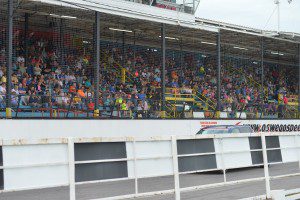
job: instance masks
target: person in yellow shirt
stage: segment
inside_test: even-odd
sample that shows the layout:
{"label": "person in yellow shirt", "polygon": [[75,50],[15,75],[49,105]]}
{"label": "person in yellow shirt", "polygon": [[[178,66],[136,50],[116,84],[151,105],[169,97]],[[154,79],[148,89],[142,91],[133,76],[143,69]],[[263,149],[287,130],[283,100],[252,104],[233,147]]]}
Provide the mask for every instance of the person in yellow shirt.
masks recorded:
{"label": "person in yellow shirt", "polygon": [[121,104],[120,105],[122,117],[124,117],[128,115],[128,109],[127,105],[126,100],[123,100]]}
{"label": "person in yellow shirt", "polygon": [[6,83],[6,77],[4,76],[2,76],[1,81],[2,83]]}

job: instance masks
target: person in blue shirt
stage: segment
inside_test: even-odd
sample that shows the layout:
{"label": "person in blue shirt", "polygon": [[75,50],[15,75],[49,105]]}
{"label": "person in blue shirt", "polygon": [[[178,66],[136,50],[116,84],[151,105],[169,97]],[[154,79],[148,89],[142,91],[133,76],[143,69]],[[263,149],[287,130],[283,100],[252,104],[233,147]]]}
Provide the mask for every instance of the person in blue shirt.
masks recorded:
{"label": "person in blue shirt", "polygon": [[146,95],[143,89],[137,96],[138,96],[138,99],[143,100],[147,99],[146,98]]}

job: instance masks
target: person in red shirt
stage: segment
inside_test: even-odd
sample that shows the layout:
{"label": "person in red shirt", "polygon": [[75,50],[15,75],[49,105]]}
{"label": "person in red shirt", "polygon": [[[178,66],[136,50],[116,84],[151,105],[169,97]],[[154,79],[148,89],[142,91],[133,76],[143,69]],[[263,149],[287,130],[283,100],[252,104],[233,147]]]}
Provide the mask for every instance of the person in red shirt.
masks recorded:
{"label": "person in red shirt", "polygon": [[69,88],[69,92],[72,93],[76,93],[76,83],[74,82]]}

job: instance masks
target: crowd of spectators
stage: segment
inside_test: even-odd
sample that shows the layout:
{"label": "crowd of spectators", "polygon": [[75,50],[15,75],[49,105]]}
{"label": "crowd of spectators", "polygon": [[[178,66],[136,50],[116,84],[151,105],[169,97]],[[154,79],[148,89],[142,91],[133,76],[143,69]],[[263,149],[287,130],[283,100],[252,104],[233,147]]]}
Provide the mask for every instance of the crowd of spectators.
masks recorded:
{"label": "crowd of spectators", "polygon": [[[61,53],[50,40],[43,39],[32,34],[29,39],[28,56],[28,62],[25,66],[25,55],[24,44],[20,43],[15,54],[13,65],[11,101],[13,107],[42,109],[59,108],[83,111],[95,109],[94,98],[94,80],[91,54],[76,51],[70,47],[65,47],[65,52]],[[142,47],[133,49],[128,44],[124,50],[119,46],[106,42],[102,53],[100,83],[100,93],[99,104],[104,111],[108,113],[114,110],[121,110],[123,116],[150,117],[150,114],[160,110],[161,102],[161,69],[160,54],[157,49]],[[265,78],[264,95],[260,84],[260,69],[254,63],[239,65],[225,59],[222,64],[221,79],[221,110],[231,112],[238,110],[257,112],[262,107],[269,113],[276,113],[278,105],[278,95],[283,94],[283,104],[287,104],[287,97],[296,91],[293,78],[289,78],[289,69],[276,65],[265,66]],[[217,96],[217,77],[216,62],[214,56],[205,55],[200,58],[191,53],[184,52],[183,64],[176,59],[179,55],[168,56],[166,60],[166,86],[171,94],[186,95],[194,95],[196,101],[202,100],[202,106],[193,109],[211,109],[216,106]],[[5,49],[2,45],[0,55],[0,108],[5,108],[6,82]],[[126,68],[126,83],[122,82],[120,71],[121,67]],[[207,107],[207,103],[210,102],[211,107]]]}

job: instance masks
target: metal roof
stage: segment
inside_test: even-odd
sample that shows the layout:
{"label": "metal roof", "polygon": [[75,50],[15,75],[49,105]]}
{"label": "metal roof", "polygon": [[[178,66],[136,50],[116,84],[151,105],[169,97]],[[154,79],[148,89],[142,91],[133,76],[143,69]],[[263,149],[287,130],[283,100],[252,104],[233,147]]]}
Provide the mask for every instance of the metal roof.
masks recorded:
{"label": "metal roof", "polygon": [[[248,59],[254,61],[260,61],[261,57],[261,41],[264,37],[264,58],[266,62],[279,63],[289,65],[298,65],[298,46],[300,42],[300,34],[283,32],[278,34],[276,33],[240,26],[203,19],[197,18],[196,22],[202,25],[209,26],[219,29],[221,36],[222,57],[231,56]],[[35,1],[24,0],[19,2],[16,12],[15,20],[17,25],[23,26],[25,13],[30,13],[30,27],[49,29],[49,23],[58,20],[49,14],[54,14],[58,16],[63,15],[68,15],[76,17],[76,19],[63,19],[68,23],[65,23],[66,29],[71,33],[92,40],[93,34],[94,10],[81,9],[72,7],[59,6]],[[101,38],[107,40],[114,40],[121,39],[123,33],[110,31],[109,27],[132,30],[134,33],[126,33],[126,42],[132,44],[134,34],[136,35],[135,40],[136,44],[153,47],[160,48],[161,44],[160,33],[161,35],[161,23],[116,15],[101,13]],[[167,49],[179,50],[182,41],[183,50],[191,52],[200,52],[215,55],[217,54],[216,42],[217,32],[212,32],[207,30],[184,27],[178,25],[166,24],[166,35],[175,39],[173,40],[167,39]],[[2,20],[5,18],[6,0],[0,0],[1,4],[0,12]]]}
{"label": "metal roof", "polygon": [[278,33],[277,31],[267,30],[258,29],[245,26],[237,25],[224,22],[217,21],[203,18],[200,18],[196,17],[196,22],[197,22],[204,25],[209,25],[211,26],[221,28],[219,29],[229,30],[246,33],[248,34],[252,34],[260,36],[269,37],[276,39],[281,39],[288,40],[292,42],[300,43],[300,33],[289,32],[285,32],[283,31]]}

